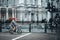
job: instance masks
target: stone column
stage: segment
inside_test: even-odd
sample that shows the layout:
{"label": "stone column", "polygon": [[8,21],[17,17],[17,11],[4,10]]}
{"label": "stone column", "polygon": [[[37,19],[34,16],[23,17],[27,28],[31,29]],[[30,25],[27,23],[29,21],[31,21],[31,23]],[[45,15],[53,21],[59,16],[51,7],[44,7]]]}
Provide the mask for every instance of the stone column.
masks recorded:
{"label": "stone column", "polygon": [[12,8],[12,18],[15,18],[14,13],[14,8]]}
{"label": "stone column", "polygon": [[16,17],[16,8],[15,10],[15,19]]}
{"label": "stone column", "polygon": [[6,8],[6,19],[8,19],[8,8]]}
{"label": "stone column", "polygon": [[31,12],[29,16],[29,21],[31,21]]}

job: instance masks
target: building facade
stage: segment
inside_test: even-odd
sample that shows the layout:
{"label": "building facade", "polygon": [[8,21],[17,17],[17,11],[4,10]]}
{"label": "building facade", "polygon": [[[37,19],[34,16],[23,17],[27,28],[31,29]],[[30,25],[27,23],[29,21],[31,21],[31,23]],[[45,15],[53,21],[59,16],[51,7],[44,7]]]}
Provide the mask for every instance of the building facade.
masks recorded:
{"label": "building facade", "polygon": [[[19,1],[15,0],[0,0],[0,10],[1,18],[2,18],[5,20],[11,17],[13,17],[17,18],[19,22],[20,21],[38,21],[36,20],[41,21],[43,18],[44,20],[47,16],[45,9],[45,8],[47,5],[47,1],[41,0],[17,0]],[[3,14],[4,16],[2,17],[2,12]],[[3,13],[2,11],[3,11],[5,12]],[[13,16],[13,15],[14,15],[15,16]]]}
{"label": "building facade", "polygon": [[[47,12],[47,9],[44,8],[47,7],[47,2],[49,1],[51,5],[52,1],[53,3],[53,5],[60,10],[59,7],[60,9],[59,3],[60,5],[60,1],[58,0],[59,1],[55,0],[18,0],[19,1],[15,0],[0,0],[0,12],[1,16],[0,14],[0,20],[1,18],[5,20],[11,17],[13,17],[17,18],[18,20],[16,21],[40,21],[44,19],[45,19],[49,20],[51,16],[51,14],[48,10]],[[54,13],[58,13],[60,12],[55,12],[52,14],[54,15]],[[13,16],[13,15],[14,15],[15,16]],[[54,16],[53,16],[53,17],[54,17]]]}
{"label": "building facade", "polygon": [[[57,8],[60,10],[59,8],[60,8],[59,4],[60,6],[60,1],[54,0],[17,0],[19,1],[15,0],[0,0],[0,19],[4,20],[4,21],[10,18],[17,18],[17,20],[16,21],[20,23],[18,24],[23,26],[22,27],[23,29],[27,29],[28,32],[30,29],[29,30],[30,26],[33,32],[36,28],[38,33],[38,30],[42,31],[40,29],[45,28],[44,23],[42,26],[42,23],[39,23],[43,20],[46,19],[48,23],[50,18],[51,18],[51,12],[48,11],[48,9],[44,9],[47,7],[48,1],[51,5],[53,1],[53,5]],[[52,13],[53,15],[53,19],[57,13],[58,13],[60,12],[56,12]],[[22,22],[23,24],[21,24]],[[26,24],[24,24],[24,23],[25,23]],[[43,30],[44,30],[45,29],[43,29]]]}

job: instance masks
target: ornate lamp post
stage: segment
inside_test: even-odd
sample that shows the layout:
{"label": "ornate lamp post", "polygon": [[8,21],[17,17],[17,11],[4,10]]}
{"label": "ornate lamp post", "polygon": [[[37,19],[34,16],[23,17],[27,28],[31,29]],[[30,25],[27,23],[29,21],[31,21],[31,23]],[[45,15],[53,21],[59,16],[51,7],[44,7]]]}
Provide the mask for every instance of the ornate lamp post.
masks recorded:
{"label": "ornate lamp post", "polygon": [[8,7],[8,0],[7,1],[7,6],[5,7]]}
{"label": "ornate lamp post", "polygon": [[58,12],[58,10],[53,4],[53,2],[49,3],[51,2],[48,2],[47,5],[46,9],[48,9],[47,12],[48,10],[51,14],[51,17],[53,17],[53,13],[56,12]]}
{"label": "ornate lamp post", "polygon": [[51,18],[53,19],[53,13],[58,12],[58,10],[53,4],[53,0],[50,2],[52,3],[48,2],[47,5],[46,9],[48,9],[47,12],[48,10],[51,14]]}

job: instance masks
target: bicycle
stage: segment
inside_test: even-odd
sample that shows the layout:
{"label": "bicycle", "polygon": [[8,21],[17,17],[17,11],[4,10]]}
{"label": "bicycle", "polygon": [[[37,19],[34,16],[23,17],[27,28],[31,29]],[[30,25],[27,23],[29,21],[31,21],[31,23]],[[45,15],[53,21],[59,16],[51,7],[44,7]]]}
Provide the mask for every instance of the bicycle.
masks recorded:
{"label": "bicycle", "polygon": [[16,32],[14,32],[13,28],[11,28],[9,29],[9,33],[12,34],[16,33],[21,34],[22,33],[21,26],[17,26],[16,28]]}

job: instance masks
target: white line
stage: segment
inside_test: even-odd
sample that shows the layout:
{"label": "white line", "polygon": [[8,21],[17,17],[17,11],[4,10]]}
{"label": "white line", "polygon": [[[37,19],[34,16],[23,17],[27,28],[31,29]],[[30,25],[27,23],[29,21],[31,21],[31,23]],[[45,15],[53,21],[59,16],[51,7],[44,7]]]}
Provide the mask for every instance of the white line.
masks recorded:
{"label": "white line", "polygon": [[16,40],[20,38],[24,37],[32,33],[29,33],[22,35],[11,40]]}

